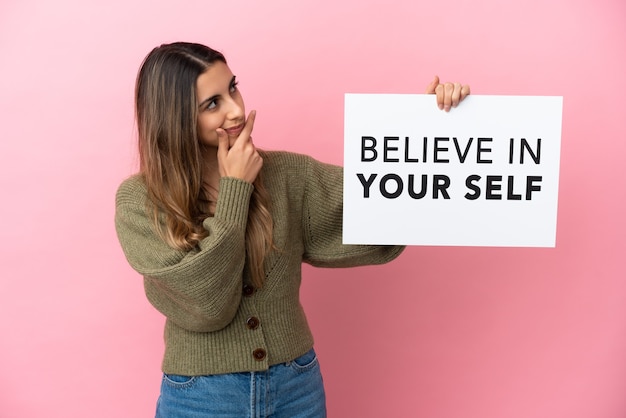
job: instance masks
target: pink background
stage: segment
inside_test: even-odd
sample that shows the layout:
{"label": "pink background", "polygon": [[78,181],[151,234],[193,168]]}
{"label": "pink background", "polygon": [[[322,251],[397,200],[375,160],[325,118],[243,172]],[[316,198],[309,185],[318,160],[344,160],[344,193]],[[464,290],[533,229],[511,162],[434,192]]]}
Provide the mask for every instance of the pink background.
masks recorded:
{"label": "pink background", "polygon": [[318,270],[306,267],[303,294],[325,375],[330,417],[543,418],[623,418],[626,414],[626,220],[626,188],[624,183],[626,63],[626,3],[622,0],[532,0],[505,2],[498,0],[381,0],[151,1],[3,0],[0,4],[0,175],[2,235],[0,255],[0,417],[152,417],[159,386],[163,318],[146,302],[140,277],[127,266],[113,230],[114,193],[119,182],[137,168],[131,93],[141,59],[156,44],[178,40],[201,41],[224,51],[241,83],[248,109],[258,109],[255,140],[266,148],[305,152],[327,162],[341,163],[343,146],[343,92],[421,93],[433,76],[470,83],[475,94],[564,95],[563,136],[557,245],[556,249],[413,247],[390,265],[346,270]]}

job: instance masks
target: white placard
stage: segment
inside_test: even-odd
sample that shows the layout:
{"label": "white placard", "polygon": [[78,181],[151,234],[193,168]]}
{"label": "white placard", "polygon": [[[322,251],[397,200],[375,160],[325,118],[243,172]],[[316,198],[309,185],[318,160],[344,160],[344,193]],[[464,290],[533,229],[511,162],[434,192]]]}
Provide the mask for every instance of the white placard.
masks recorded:
{"label": "white placard", "polygon": [[459,106],[448,113],[437,109],[435,95],[361,94],[345,94],[344,195],[343,239],[345,244],[394,244],[415,245],[555,247],[557,214],[562,109],[562,97],[530,96],[490,96],[470,95]]}

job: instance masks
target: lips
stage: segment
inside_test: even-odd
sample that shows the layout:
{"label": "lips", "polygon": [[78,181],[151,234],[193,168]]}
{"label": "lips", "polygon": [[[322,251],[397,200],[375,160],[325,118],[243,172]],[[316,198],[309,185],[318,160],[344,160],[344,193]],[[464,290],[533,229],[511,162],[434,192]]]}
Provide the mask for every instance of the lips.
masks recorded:
{"label": "lips", "polygon": [[244,125],[243,123],[242,123],[238,125],[224,130],[229,136],[236,136],[240,134],[243,129]]}

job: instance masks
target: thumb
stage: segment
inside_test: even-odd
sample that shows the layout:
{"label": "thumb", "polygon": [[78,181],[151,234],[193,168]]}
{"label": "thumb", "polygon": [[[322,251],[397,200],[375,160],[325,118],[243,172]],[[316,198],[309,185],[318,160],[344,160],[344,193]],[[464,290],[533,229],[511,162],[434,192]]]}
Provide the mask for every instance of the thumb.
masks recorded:
{"label": "thumb", "polygon": [[431,83],[427,86],[426,90],[426,94],[434,94],[437,86],[440,82],[439,77],[436,75]]}
{"label": "thumb", "polygon": [[218,152],[217,150],[218,161],[223,161],[226,157],[228,153],[229,147],[229,141],[228,137],[226,133],[223,129],[219,128],[216,131],[218,138]]}

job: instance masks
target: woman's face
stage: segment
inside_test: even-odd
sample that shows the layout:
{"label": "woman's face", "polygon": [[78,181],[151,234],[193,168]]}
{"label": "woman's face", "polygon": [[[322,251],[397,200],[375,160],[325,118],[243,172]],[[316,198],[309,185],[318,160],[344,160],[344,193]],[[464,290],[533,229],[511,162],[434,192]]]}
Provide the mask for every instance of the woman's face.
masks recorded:
{"label": "woman's face", "polygon": [[237,87],[237,83],[234,76],[228,66],[224,62],[217,61],[198,77],[196,86],[198,109],[198,131],[199,139],[203,144],[218,148],[218,138],[216,129],[221,128],[225,130],[229,138],[231,147],[245,125],[245,108],[243,99]]}

